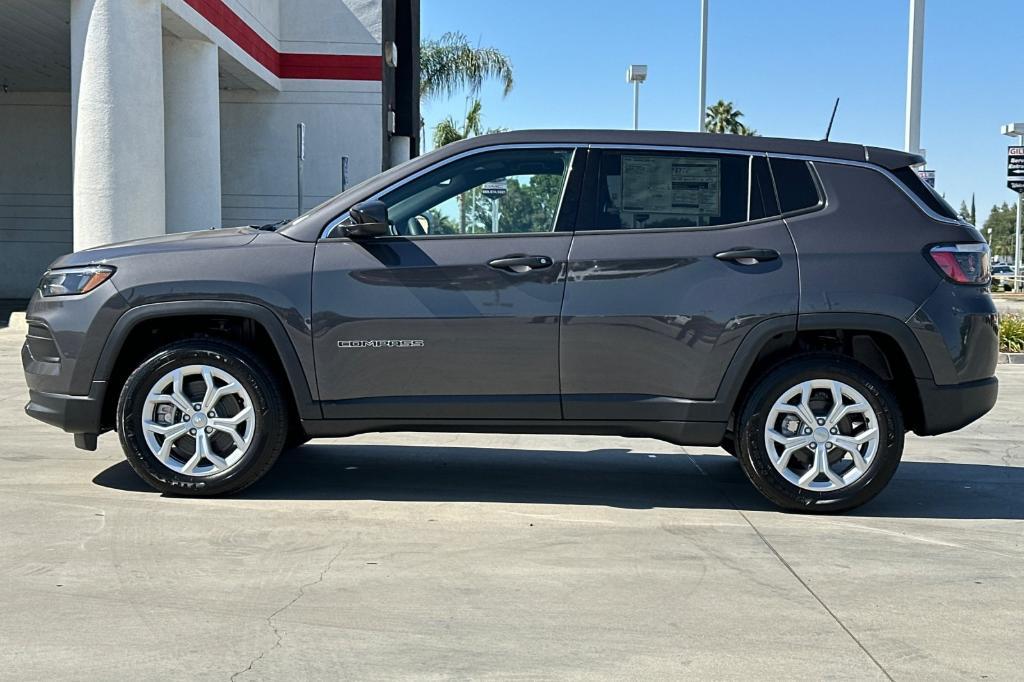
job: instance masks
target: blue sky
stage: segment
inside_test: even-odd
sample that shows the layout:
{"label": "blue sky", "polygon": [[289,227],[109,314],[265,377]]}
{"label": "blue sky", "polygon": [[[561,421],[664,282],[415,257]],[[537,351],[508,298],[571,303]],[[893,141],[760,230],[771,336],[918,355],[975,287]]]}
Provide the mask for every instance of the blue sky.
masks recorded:
{"label": "blue sky", "polygon": [[[482,94],[485,127],[524,128],[626,128],[632,125],[631,90],[624,77],[628,63],[648,63],[650,75],[641,90],[640,127],[649,129],[696,130],[699,45],[699,0],[520,0],[501,2],[478,0],[422,0],[422,36],[435,38],[449,30],[463,31],[472,41],[499,48],[509,55],[515,67],[516,87],[504,100],[498,85],[487,86]],[[709,0],[708,102],[732,100],[760,135],[822,138],[835,97],[842,99],[831,139],[900,148],[903,140],[909,2],[905,0]],[[1013,120],[1024,121],[1024,93],[1007,67],[1022,62],[1020,0],[928,0],[926,13],[922,137],[930,168],[937,170],[937,188],[954,207],[976,192],[979,224],[994,203],[1012,202],[1015,195],[1005,188],[1005,153],[1012,140],[999,134],[999,125]],[[429,128],[449,113],[462,120],[465,97],[428,102],[423,112]]]}

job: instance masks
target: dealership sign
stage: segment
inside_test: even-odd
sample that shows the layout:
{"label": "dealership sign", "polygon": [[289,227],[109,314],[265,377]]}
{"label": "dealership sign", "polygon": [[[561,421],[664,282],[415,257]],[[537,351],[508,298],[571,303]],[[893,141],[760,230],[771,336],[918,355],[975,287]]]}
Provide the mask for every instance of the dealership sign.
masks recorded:
{"label": "dealership sign", "polygon": [[1007,187],[1010,189],[1019,193],[1024,193],[1024,147],[1020,146],[1012,146],[1008,148],[1007,165]]}
{"label": "dealership sign", "polygon": [[917,170],[918,174],[921,180],[928,185],[933,188],[935,187],[935,170]]}
{"label": "dealership sign", "polygon": [[507,181],[506,177],[501,179],[484,183],[481,188],[483,196],[493,199],[497,199],[503,197],[508,192]]}

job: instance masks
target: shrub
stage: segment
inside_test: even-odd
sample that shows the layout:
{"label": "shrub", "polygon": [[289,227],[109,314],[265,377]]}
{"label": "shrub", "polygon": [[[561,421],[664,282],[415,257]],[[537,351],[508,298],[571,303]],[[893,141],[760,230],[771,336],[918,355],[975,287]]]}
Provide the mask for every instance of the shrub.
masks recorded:
{"label": "shrub", "polygon": [[1000,350],[1004,352],[1024,352],[1024,316],[1016,314],[1003,314],[1000,319]]}

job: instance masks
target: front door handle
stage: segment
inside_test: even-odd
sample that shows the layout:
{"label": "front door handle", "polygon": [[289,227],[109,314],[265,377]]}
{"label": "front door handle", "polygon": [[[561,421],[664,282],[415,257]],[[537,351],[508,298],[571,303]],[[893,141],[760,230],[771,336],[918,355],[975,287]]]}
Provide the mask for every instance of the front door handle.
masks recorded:
{"label": "front door handle", "polygon": [[526,255],[511,255],[504,257],[495,259],[488,262],[489,266],[497,269],[501,269],[520,274],[528,272],[535,269],[543,269],[551,266],[553,262],[551,258],[546,256]]}
{"label": "front door handle", "polygon": [[735,262],[742,265],[754,265],[759,263],[778,259],[780,256],[778,252],[772,249],[751,248],[745,247],[739,247],[715,254],[716,259]]}

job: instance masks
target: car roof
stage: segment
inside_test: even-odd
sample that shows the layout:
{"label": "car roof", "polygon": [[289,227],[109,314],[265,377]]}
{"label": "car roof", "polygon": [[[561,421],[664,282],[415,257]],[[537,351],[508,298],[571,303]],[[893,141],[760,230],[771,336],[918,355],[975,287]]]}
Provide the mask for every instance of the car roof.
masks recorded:
{"label": "car roof", "polygon": [[448,144],[382,173],[315,208],[300,219],[282,227],[280,233],[290,238],[302,241],[316,241],[324,225],[352,205],[390,186],[396,179],[419,171],[457,155],[477,149],[504,145],[631,146],[695,148],[711,151],[720,150],[805,156],[875,164],[890,170],[923,163],[924,159],[920,156],[890,149],[855,144],[812,140],[692,132],[568,129],[536,129],[486,134]]}
{"label": "car roof", "polygon": [[554,144],[565,143],[579,145],[627,145],[688,147],[798,155],[872,163],[891,169],[924,163],[923,157],[898,150],[857,144],[816,140],[725,134],[669,131],[585,129],[536,129],[494,133],[471,138],[449,145],[461,151],[486,146],[505,144]]}

